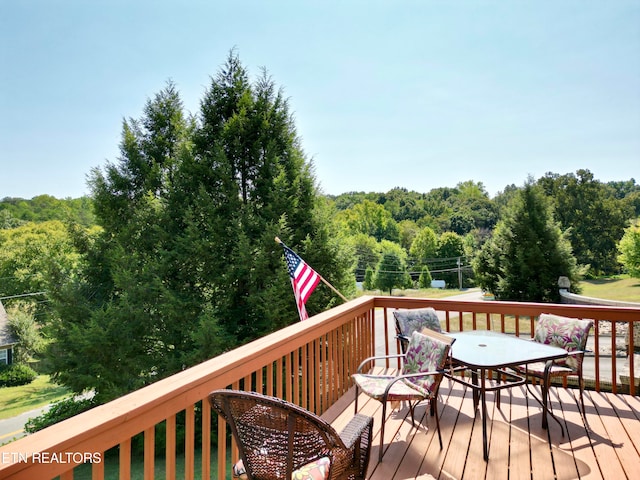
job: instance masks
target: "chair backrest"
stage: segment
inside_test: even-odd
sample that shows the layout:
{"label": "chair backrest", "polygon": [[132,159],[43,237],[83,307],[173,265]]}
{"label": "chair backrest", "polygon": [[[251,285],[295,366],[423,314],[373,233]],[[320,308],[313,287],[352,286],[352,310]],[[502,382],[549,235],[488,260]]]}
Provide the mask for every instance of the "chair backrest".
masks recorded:
{"label": "chair backrest", "polygon": [[[403,365],[402,374],[412,374],[422,372],[427,372],[444,371],[451,346],[455,339],[444,334],[427,329],[423,329],[422,332],[413,332],[410,339]],[[436,393],[443,375],[439,373],[440,374],[428,375],[421,377],[415,377],[405,380],[421,390],[426,394],[432,394]]]}
{"label": "chair backrest", "polygon": [[286,401],[252,392],[228,390],[216,390],[209,395],[209,401],[213,409],[224,418],[229,425],[238,445],[245,468],[252,478],[291,478],[293,471],[323,456],[331,456],[331,449],[336,448],[345,448],[338,434],[331,425],[312,413]]}
{"label": "chair backrest", "polygon": [[408,337],[415,331],[421,332],[425,327],[437,332],[442,332],[441,328],[440,321],[434,308],[428,307],[429,308],[409,309],[398,310],[392,311],[396,321],[396,329],[398,334]]}
{"label": "chair backrest", "polygon": [[[538,342],[563,348],[569,352],[585,351],[590,328],[594,325],[592,320],[582,320],[550,314],[540,314],[534,335],[534,340]],[[581,368],[583,355],[571,355],[563,359],[559,360],[554,363],[566,366],[577,372]]]}

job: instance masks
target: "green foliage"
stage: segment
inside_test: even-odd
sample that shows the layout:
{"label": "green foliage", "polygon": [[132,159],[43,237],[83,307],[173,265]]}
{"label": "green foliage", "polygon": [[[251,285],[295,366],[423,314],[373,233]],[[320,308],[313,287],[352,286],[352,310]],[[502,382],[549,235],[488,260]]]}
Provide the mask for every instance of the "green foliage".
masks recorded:
{"label": "green foliage", "polygon": [[418,234],[420,230],[420,228],[415,221],[411,220],[403,220],[398,223],[400,238],[399,244],[408,252],[414,240]]}
{"label": "green foliage", "polygon": [[381,257],[380,248],[380,244],[371,236],[362,233],[346,237],[345,241],[353,250],[356,258],[356,262],[355,272],[357,281],[362,281],[367,270],[368,269],[375,269]]}
{"label": "green foliage", "polygon": [[594,179],[593,174],[588,170],[579,170],[574,174],[560,175],[548,174],[537,182],[553,200],[555,215],[562,229],[568,232],[568,236],[575,256],[579,264],[590,266],[590,273],[596,276],[620,273],[616,255],[616,247],[623,235],[628,220],[633,214],[629,204],[617,197],[614,188]]}
{"label": "green foliage", "polygon": [[438,239],[436,233],[430,227],[425,227],[419,231],[411,245],[409,253],[419,266],[425,265],[429,259],[436,257],[438,245]]}
{"label": "green foliage", "polygon": [[41,317],[49,306],[41,300],[45,298],[44,293],[54,290],[56,286],[52,279],[53,272],[57,272],[61,275],[68,277],[72,275],[77,265],[78,257],[67,229],[63,223],[57,220],[37,223],[33,222],[23,224],[15,228],[0,230],[0,277],[4,280],[0,287],[0,296],[7,297],[16,295],[33,294],[22,298],[35,306],[34,316]]}
{"label": "green foliage", "polygon": [[45,428],[72,417],[78,414],[97,406],[97,402],[92,398],[78,398],[70,397],[54,403],[50,407],[47,411],[36,417],[30,418],[24,426],[25,432],[30,433],[34,433]]}
{"label": "green foliage", "polygon": [[[73,239],[82,257],[78,276],[61,280],[54,293],[57,318],[47,328],[56,341],[47,352],[53,366],[54,378],[74,391],[94,390],[98,402],[114,398],[299,320],[281,247],[273,240],[277,235],[346,296],[355,294],[353,248],[343,241],[335,221],[335,208],[318,196],[310,163],[305,160],[286,100],[265,72],[253,83],[233,51],[205,94],[197,118],[186,118],[179,95],[172,83],[147,102],[142,118],[123,123],[120,160],[92,172],[91,183],[99,232],[74,231]],[[310,314],[318,313],[340,301],[330,289],[319,286],[306,304]]]}
{"label": "green foliage", "polygon": [[498,223],[493,238],[484,245],[474,265],[479,286],[492,293],[501,300],[550,302],[559,301],[557,282],[560,276],[568,276],[572,284],[577,284],[577,271],[575,259],[572,255],[570,244],[554,221],[549,207],[540,189],[529,181],[512,201],[506,211],[503,220]]}
{"label": "green foliage", "polygon": [[0,201],[0,229],[15,228],[26,223],[33,222],[37,223],[56,220],[61,222],[76,223],[86,227],[93,225],[95,221],[91,198],[83,197],[76,199],[57,199],[49,195],[40,195],[29,200],[18,198],[5,198]]}
{"label": "green foliage", "polygon": [[635,278],[640,278],[640,225],[636,224],[626,229],[624,235],[618,245],[619,254],[618,259],[629,275]]}
{"label": "green foliage", "polygon": [[24,364],[15,363],[8,366],[4,366],[0,371],[0,387],[10,387],[26,385],[32,382],[37,377],[37,373],[30,367]]}
{"label": "green foliage", "polygon": [[13,363],[26,364],[34,359],[44,351],[45,343],[41,330],[34,317],[34,309],[33,305],[22,302],[15,302],[7,311],[9,328],[18,342],[14,347]]}
{"label": "green foliage", "polygon": [[374,283],[375,287],[383,291],[388,291],[391,296],[393,288],[403,288],[407,286],[410,280],[406,272],[406,265],[402,257],[399,252],[393,249],[387,249],[383,254],[381,259],[377,267]]}
{"label": "green foliage", "polygon": [[372,237],[379,241],[386,239],[395,242],[399,241],[400,235],[398,226],[390,212],[381,205],[365,199],[361,202],[346,210],[339,212],[338,218],[345,226],[351,234],[364,234]]}
{"label": "green foliage", "polygon": [[376,287],[375,286],[374,279],[375,281],[375,271],[371,267],[367,267],[366,270],[364,278],[363,287],[366,290],[371,290]]}
{"label": "green foliage", "polygon": [[464,250],[464,241],[461,236],[454,232],[444,232],[438,239],[436,256],[439,258],[448,258],[461,257],[465,255]]}
{"label": "green foliage", "polygon": [[419,287],[422,288],[429,288],[431,287],[432,277],[428,267],[424,266],[425,267],[422,267],[418,282]]}

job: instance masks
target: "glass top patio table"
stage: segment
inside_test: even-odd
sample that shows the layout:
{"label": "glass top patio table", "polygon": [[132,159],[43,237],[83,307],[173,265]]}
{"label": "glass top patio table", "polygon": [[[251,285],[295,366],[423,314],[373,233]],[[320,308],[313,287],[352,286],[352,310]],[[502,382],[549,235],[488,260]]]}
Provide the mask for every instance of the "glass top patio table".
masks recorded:
{"label": "glass top patio table", "polygon": [[490,331],[475,330],[448,334],[456,339],[451,348],[451,355],[454,360],[470,368],[483,369],[494,369],[562,358],[567,356],[567,351],[561,348],[552,346],[506,334]]}
{"label": "glass top patio table", "polygon": [[[566,357],[568,352],[561,348],[548,345],[497,332],[475,330],[448,334],[456,339],[451,348],[451,358],[458,366],[455,371],[467,370],[471,371],[473,381],[469,382],[454,375],[447,376],[472,388],[474,393],[474,406],[478,404],[478,396],[481,401],[483,428],[483,455],[486,462],[488,458],[486,392],[522,385],[527,379],[501,369],[518,365],[524,365],[537,362],[545,362]],[[497,371],[499,375],[506,375],[509,381],[505,383],[487,387],[486,379],[488,371]],[[547,424],[547,408],[544,404],[543,413],[543,429]],[[544,386],[549,384],[545,378]]]}

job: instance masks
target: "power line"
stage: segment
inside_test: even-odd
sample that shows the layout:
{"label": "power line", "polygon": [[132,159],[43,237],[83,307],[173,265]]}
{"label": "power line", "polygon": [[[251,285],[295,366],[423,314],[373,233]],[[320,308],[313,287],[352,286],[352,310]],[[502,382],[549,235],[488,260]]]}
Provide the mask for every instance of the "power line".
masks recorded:
{"label": "power line", "polygon": [[35,292],[31,293],[21,294],[3,297],[0,297],[0,301],[3,300],[30,296],[41,295],[46,295],[46,292]]}

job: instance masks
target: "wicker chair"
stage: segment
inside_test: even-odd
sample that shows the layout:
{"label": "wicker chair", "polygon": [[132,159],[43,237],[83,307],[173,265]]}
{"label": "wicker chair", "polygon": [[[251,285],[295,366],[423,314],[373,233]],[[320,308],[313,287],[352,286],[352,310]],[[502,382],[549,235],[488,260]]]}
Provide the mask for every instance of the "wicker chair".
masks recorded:
{"label": "wicker chair", "polygon": [[442,332],[440,321],[434,308],[428,306],[427,308],[395,310],[393,313],[395,319],[396,331],[396,338],[400,341],[401,351],[404,354],[405,353],[411,336],[414,331],[420,332],[425,328],[438,332]]}
{"label": "wicker chair", "polygon": [[[424,329],[422,333],[413,331],[406,353],[402,355],[393,355],[367,358],[361,363],[353,377],[356,385],[355,397],[355,411],[358,412],[358,399],[360,391],[376,400],[382,402],[382,423],[380,437],[379,460],[382,462],[387,402],[397,402],[408,401],[412,419],[412,423],[415,427],[414,410],[416,404],[421,401],[428,400],[431,404],[435,418],[440,445],[442,449],[442,442],[437,409],[437,399],[439,386],[443,377],[449,355],[449,350],[455,339],[441,333]],[[361,373],[365,366],[378,359],[395,358],[402,357],[403,365],[400,374],[396,376],[384,375],[374,375]]]}
{"label": "wicker chair", "polygon": [[241,460],[249,480],[307,478],[302,474],[315,468],[321,478],[334,479],[364,479],[369,460],[373,418],[357,414],[339,435],[332,426],[316,415],[296,405],[280,399],[255,393],[231,390],[215,390],[209,396],[210,405],[229,425],[239,449]]}
{"label": "wicker chair", "polygon": [[[583,395],[584,385],[582,366],[589,332],[593,325],[593,320],[582,320],[550,314],[540,314],[532,341],[538,342],[563,348],[570,354],[563,359],[514,367],[519,373],[543,381],[542,390],[542,401],[534,394],[535,399],[547,410],[550,382],[554,378],[565,378],[571,376],[578,377],[580,404],[579,406],[585,427],[588,428],[585,411]],[[564,432],[558,419],[552,414],[553,418],[560,424],[564,437]],[[548,383],[544,384],[544,378],[548,378]]]}

